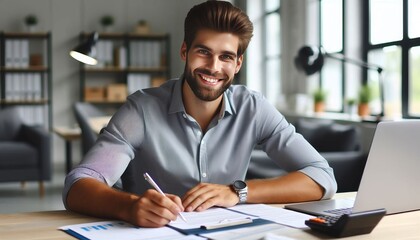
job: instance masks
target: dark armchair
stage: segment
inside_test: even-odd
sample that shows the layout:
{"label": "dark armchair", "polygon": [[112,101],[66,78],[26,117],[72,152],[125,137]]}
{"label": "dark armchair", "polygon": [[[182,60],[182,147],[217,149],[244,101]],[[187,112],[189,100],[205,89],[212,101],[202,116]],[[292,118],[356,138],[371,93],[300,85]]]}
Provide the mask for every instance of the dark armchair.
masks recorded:
{"label": "dark armchair", "polygon": [[93,130],[89,124],[89,118],[105,116],[107,115],[105,113],[95,106],[89,103],[85,102],[76,102],[73,107],[74,112],[76,120],[78,124],[81,129],[81,133],[82,151],[85,155],[94,144],[99,135]]}
{"label": "dark armchair", "polygon": [[[294,124],[298,133],[302,134],[305,139],[325,158],[333,169],[338,186],[338,192],[357,191],[368,155],[362,151],[360,145],[360,134],[358,128],[352,125],[346,125],[335,123],[331,120],[299,119]],[[248,178],[266,178],[275,177],[284,173],[277,166],[262,150],[257,149],[253,151],[249,168],[247,175]]]}
{"label": "dark armchair", "polygon": [[25,125],[21,119],[17,108],[12,107],[0,110],[0,182],[10,182],[19,181],[23,183],[26,181],[38,181],[40,196],[44,196],[44,188],[43,181],[51,180],[51,157],[50,134],[45,128],[41,127]]}

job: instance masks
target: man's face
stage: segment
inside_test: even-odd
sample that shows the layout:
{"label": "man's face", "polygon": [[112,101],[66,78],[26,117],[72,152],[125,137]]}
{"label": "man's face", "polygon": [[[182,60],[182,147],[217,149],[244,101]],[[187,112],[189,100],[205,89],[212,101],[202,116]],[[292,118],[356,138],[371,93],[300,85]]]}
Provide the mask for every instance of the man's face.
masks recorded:
{"label": "man's face", "polygon": [[232,83],[234,76],[240,69],[242,62],[243,56],[237,56],[239,38],[231,33],[222,33],[207,29],[198,31],[197,34],[188,51],[185,42],[183,44],[181,48],[181,58],[186,61],[184,76],[186,81],[197,98],[204,101],[212,101],[218,99],[223,93]]}

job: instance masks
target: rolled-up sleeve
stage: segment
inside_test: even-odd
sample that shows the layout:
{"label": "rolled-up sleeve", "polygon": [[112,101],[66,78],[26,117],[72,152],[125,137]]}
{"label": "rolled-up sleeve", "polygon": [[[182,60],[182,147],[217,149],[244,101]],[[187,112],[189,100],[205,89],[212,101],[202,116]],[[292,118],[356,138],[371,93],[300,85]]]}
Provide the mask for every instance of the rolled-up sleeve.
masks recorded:
{"label": "rolled-up sleeve", "polygon": [[[142,134],[143,125],[139,111],[133,111],[134,101],[128,101],[111,119],[107,127],[103,129],[95,144],[83,158],[82,162],[71,171],[66,177],[62,195],[64,205],[67,209],[67,195],[72,185],[79,180],[83,178],[92,178],[111,186],[115,184],[120,178],[135,154],[133,144],[137,146],[140,145]],[[136,128],[136,131],[131,130]]]}
{"label": "rolled-up sleeve", "polygon": [[265,116],[259,121],[260,137],[260,144],[269,157],[279,166],[288,172],[299,171],[307,175],[321,186],[324,190],[323,200],[330,198],[337,192],[337,184],[334,175],[333,170],[329,165],[325,158],[321,156],[303,136],[295,131],[295,127],[287,121],[283,115],[274,109],[271,105],[263,103],[258,111],[260,111],[259,116]]}

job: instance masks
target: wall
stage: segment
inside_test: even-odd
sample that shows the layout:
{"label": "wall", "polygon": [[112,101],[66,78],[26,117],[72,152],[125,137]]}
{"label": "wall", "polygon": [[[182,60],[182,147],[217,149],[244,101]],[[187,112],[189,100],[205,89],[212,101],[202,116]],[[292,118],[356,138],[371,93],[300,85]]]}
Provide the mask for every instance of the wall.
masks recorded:
{"label": "wall", "polygon": [[[171,54],[170,67],[172,77],[177,77],[182,73],[184,65],[179,58],[179,50],[183,37],[183,22],[187,12],[194,5],[204,0],[179,0],[175,1],[165,0],[84,0],[0,0],[0,31],[15,32],[24,30],[23,20],[27,14],[35,14],[39,20],[38,31],[52,31],[53,66],[53,118],[54,126],[74,126],[75,122],[72,109],[72,103],[78,100],[79,92],[79,64],[69,56],[68,52],[77,45],[79,33],[83,31],[101,30],[99,20],[104,14],[112,14],[115,19],[114,31],[129,32],[140,18],[148,21],[153,32],[169,33],[171,37]],[[53,154],[54,162],[64,162],[64,142],[54,134],[53,145]],[[79,142],[75,144],[73,151],[74,162],[78,162],[80,158]]]}

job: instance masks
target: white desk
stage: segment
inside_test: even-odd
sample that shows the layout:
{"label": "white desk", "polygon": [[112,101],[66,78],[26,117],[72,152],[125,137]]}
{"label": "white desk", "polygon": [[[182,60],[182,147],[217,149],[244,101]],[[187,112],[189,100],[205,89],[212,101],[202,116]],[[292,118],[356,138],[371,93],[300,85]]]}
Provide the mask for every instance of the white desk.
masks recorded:
{"label": "white desk", "polygon": [[[68,211],[47,211],[45,212],[22,213],[10,214],[0,214],[0,233],[1,239],[42,239],[46,240],[51,239],[57,240],[66,239],[76,239],[57,229],[58,227],[66,225],[99,221],[104,220],[76,214]],[[351,240],[355,239],[368,240],[366,239],[383,240],[410,239],[420,239],[420,211],[411,212],[391,215],[384,217],[372,233],[345,238]],[[281,228],[273,233],[289,237],[293,239],[332,239],[324,235],[308,230],[304,230],[289,228]],[[337,194],[337,197],[348,196],[349,194]],[[350,195],[355,195],[352,192]]]}

